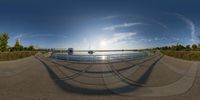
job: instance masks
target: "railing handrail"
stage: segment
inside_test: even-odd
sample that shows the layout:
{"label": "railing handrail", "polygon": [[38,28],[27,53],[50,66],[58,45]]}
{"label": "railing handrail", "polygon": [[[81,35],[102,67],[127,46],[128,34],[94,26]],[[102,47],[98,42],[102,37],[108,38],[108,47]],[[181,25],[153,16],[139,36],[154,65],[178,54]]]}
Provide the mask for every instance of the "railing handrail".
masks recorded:
{"label": "railing handrail", "polygon": [[[146,56],[151,55],[151,53],[142,52],[138,52],[136,53],[129,53],[115,54],[111,54],[95,55],[90,54],[92,55],[68,55],[67,53],[64,55],[63,54],[65,53],[58,53],[54,54],[54,57],[58,59],[61,58],[59,59],[63,59],[69,61],[83,62],[92,63],[97,63],[112,62],[132,60],[140,59],[141,57],[141,59]],[[105,57],[106,58],[98,59],[101,57]],[[83,57],[89,57],[86,59],[87,58],[83,59]],[[62,56],[58,55],[61,54],[64,56]],[[142,56],[141,54],[142,53]]]}

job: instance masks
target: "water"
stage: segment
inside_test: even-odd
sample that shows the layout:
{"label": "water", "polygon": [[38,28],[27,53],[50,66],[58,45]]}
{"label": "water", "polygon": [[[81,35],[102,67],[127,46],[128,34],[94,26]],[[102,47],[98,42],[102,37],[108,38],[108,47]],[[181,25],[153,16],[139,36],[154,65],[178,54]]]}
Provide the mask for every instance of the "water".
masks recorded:
{"label": "water", "polygon": [[57,53],[53,54],[53,57],[57,59],[69,61],[74,61],[84,63],[100,63],[115,62],[131,60],[141,59],[149,55],[147,54],[149,53],[145,52],[128,51],[121,51],[119,52],[96,52],[93,54],[88,54],[88,52],[74,52],[73,55],[68,55],[68,53]]}

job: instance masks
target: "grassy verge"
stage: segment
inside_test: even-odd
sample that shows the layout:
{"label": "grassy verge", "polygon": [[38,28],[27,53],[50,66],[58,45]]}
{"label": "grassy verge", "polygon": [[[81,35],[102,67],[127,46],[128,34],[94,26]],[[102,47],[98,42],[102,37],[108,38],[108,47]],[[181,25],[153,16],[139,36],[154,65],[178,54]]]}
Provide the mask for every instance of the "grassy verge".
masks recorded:
{"label": "grassy verge", "polygon": [[16,52],[0,52],[0,61],[4,61],[13,60],[19,59],[31,56],[36,54],[38,52],[36,51],[20,51]]}
{"label": "grassy verge", "polygon": [[166,55],[178,58],[188,60],[196,61],[200,61],[200,51],[178,51],[166,50],[162,50],[161,52]]}

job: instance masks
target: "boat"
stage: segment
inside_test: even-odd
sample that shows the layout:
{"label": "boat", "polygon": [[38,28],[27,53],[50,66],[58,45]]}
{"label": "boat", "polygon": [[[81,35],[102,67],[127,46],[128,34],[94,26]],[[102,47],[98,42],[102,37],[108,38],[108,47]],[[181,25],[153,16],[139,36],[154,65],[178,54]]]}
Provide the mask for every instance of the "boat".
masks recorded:
{"label": "boat", "polygon": [[74,48],[68,48],[67,53],[68,51],[68,55],[73,55],[74,50],[72,49]]}
{"label": "boat", "polygon": [[88,54],[93,54],[95,52],[91,50],[90,51],[89,49]]}

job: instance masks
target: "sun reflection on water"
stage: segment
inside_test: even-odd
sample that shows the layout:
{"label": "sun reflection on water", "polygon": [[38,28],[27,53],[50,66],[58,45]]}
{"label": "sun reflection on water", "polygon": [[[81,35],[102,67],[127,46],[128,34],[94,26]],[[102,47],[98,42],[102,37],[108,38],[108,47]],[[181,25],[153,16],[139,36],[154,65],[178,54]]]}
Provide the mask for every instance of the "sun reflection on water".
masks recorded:
{"label": "sun reflection on water", "polygon": [[102,61],[103,60],[106,60],[106,56],[101,56]]}

